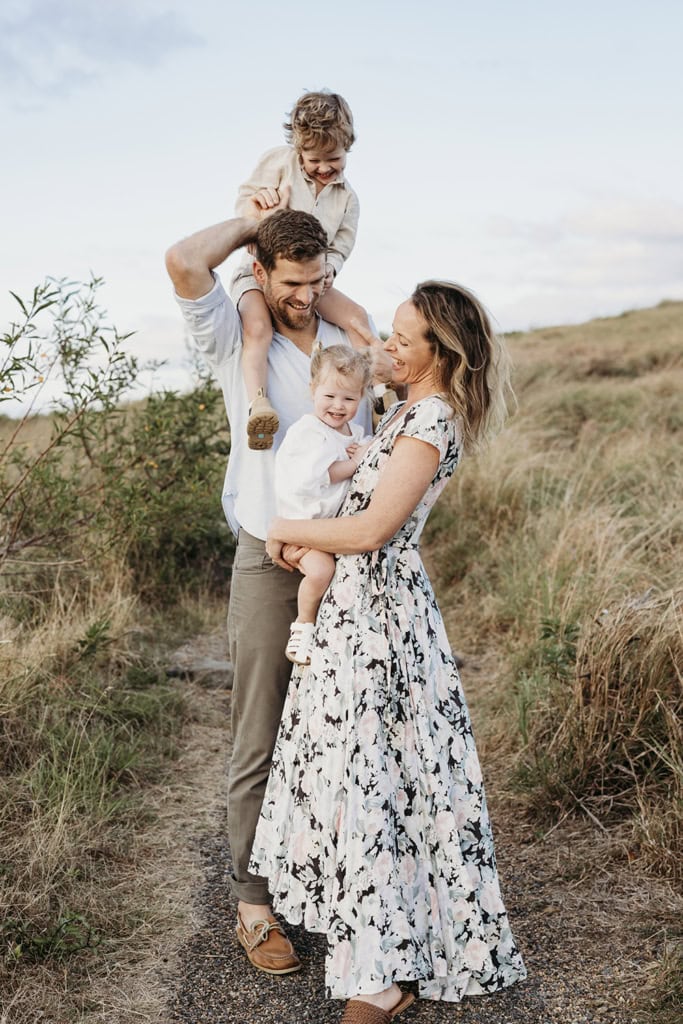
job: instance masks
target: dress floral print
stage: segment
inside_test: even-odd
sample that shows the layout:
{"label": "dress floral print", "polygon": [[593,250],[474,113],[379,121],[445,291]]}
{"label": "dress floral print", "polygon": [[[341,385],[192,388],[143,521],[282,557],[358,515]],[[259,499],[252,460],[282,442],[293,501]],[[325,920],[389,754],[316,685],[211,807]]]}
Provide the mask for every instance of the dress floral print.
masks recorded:
{"label": "dress floral print", "polygon": [[432,395],[407,409],[395,405],[386,415],[351,484],[339,515],[354,515],[365,509],[398,435],[418,438],[438,448],[441,464],[424,498],[395,536],[378,551],[338,557],[335,576],[319,609],[311,665],[292,675],[249,869],[268,878],[275,909],[290,922],[327,935],[326,984],[330,998],[382,991],[394,981],[418,980],[421,997],[459,1002],[464,996],[492,992],[525,977],[525,968],[513,938],[499,890],[492,834],[469,716],[444,625],[418,551],[418,541],[429,512],[460,459],[460,438],[457,424],[444,400]]}

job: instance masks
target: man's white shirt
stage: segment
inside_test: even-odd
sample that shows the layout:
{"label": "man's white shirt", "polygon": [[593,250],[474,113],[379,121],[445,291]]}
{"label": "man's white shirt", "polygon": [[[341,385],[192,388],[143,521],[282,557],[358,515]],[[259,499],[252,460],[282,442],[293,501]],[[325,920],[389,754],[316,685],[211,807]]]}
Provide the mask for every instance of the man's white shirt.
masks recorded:
{"label": "man's white shirt", "polygon": [[[276,514],[274,478],[276,452],[288,428],[304,414],[313,410],[310,386],[310,357],[302,352],[284,335],[274,332],[268,355],[268,397],[279,415],[280,425],[271,450],[261,451],[249,450],[246,431],[249,404],[242,372],[242,324],[236,309],[224,290],[218,275],[214,273],[214,286],[207,294],[195,300],[176,298],[195,343],[211,367],[222,389],[231,432],[231,449],[223,487],[222,502],[227,521],[236,535],[240,526],[255,537],[265,540],[269,523]],[[350,345],[347,336],[341,328],[319,318],[316,342],[325,347],[335,344]],[[371,414],[369,403],[363,402],[355,419],[366,434],[371,433]]]}

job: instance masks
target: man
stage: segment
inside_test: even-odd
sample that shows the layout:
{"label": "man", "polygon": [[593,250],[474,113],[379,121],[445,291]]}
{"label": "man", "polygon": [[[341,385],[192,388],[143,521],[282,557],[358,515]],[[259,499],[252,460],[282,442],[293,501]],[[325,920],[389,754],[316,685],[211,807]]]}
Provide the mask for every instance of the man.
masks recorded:
{"label": "man", "polygon": [[[319,318],[316,311],[325,282],[327,237],[320,223],[311,214],[286,209],[286,194],[277,209],[264,215],[254,203],[254,216],[232,219],[199,232],[171,247],[165,261],[184,317],[196,344],[211,365],[222,388],[231,429],[231,451],[223,492],[223,505],[228,522],[238,538],[231,585],[228,630],[231,654],[235,673],[232,698],[233,751],[228,786],[228,822],[233,865],[232,888],[238,900],[237,935],[253,965],[274,975],[298,970],[302,965],[271,909],[266,879],[249,874],[248,864],[291,670],[284,654],[291,621],[295,620],[299,573],[289,573],[273,564],[264,551],[268,525],[275,513],[273,476],[274,453],[290,424],[311,409],[309,365],[314,345],[349,344],[343,330]],[[272,316],[274,332],[268,358],[269,393],[280,415],[280,426],[270,451],[254,451],[247,446],[248,403],[241,370],[242,327],[239,315],[213,271],[235,250],[255,242],[254,272]],[[364,408],[360,422],[371,432],[369,408]]]}

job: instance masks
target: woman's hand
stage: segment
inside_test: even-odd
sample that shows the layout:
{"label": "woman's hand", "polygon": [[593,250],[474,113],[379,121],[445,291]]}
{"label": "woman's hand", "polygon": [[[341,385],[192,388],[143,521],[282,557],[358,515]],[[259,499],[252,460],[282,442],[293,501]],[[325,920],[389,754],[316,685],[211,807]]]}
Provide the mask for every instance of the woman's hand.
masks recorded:
{"label": "woman's hand", "polygon": [[293,571],[293,567],[286,562],[282,556],[284,546],[282,542],[270,537],[266,541],[265,547],[266,553],[275,564],[288,571]]}
{"label": "woman's hand", "polygon": [[278,539],[277,534],[282,531],[282,524],[286,521],[279,517],[275,517],[271,523],[265,546],[266,552],[273,562],[287,571],[291,572],[298,567],[298,562],[310,548],[294,544],[288,544]]}

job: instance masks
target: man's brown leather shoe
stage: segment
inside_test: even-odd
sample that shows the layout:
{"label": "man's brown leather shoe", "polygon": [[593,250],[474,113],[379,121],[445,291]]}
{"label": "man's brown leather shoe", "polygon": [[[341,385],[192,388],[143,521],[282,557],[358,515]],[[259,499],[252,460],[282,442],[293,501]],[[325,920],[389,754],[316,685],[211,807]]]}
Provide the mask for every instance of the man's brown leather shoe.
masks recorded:
{"label": "man's brown leather shoe", "polygon": [[269,974],[280,975],[291,973],[300,970],[302,965],[282,927],[274,917],[257,920],[247,930],[238,913],[236,930],[238,939],[245,950],[250,961],[255,967]]}

